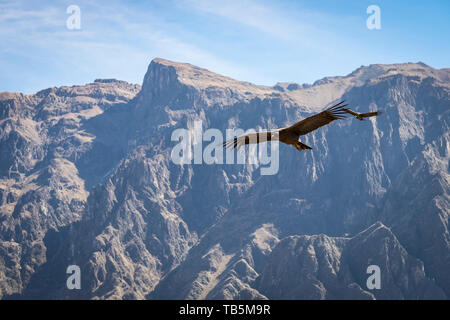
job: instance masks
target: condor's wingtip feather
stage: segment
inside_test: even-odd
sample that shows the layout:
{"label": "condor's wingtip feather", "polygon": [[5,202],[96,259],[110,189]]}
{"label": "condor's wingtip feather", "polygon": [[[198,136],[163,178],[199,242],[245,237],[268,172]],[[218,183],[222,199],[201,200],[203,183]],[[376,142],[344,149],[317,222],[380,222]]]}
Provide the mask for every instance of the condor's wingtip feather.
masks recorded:
{"label": "condor's wingtip feather", "polygon": [[343,100],[338,103],[328,108],[328,110],[333,109],[337,107],[338,107],[346,101],[344,100]]}

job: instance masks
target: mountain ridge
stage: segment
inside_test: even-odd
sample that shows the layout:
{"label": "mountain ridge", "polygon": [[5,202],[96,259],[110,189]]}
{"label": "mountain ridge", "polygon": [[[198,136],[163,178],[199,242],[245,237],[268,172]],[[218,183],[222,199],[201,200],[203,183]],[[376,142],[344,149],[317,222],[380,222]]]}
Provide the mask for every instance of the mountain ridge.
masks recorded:
{"label": "mountain ridge", "polygon": [[[0,175],[0,296],[5,298],[110,299],[180,298],[197,299],[261,299],[278,297],[270,283],[283,280],[283,274],[299,275],[283,269],[287,264],[277,264],[277,254],[315,263],[302,266],[306,276],[283,298],[354,298],[409,299],[445,298],[450,296],[450,283],[445,271],[449,266],[449,186],[448,182],[449,136],[449,69],[436,70],[423,64],[375,65],[358,69],[346,76],[323,78],[313,85],[268,87],[242,82],[190,65],[156,58],[150,64],[141,87],[118,80],[99,79],[88,85],[45,89],[34,95],[0,93],[0,146],[1,150]],[[357,111],[383,110],[382,117],[362,122],[351,120],[336,122],[304,137],[314,150],[302,153],[280,146],[280,171],[274,176],[261,176],[255,165],[176,165],[170,160],[171,132],[178,128],[192,129],[193,120],[202,120],[204,128],[273,128],[291,124],[343,98]],[[370,259],[388,260],[391,251],[369,255],[365,243],[376,248],[381,240],[391,244],[404,260],[419,262],[386,264],[382,272],[391,281],[379,292],[372,292],[365,287],[364,274]],[[350,269],[333,281],[330,274],[318,275],[312,265],[328,263],[309,251],[293,252],[283,246],[294,236],[310,241],[309,235],[320,239],[310,248],[325,248],[324,256]],[[69,291],[65,286],[65,268],[70,264],[80,265],[83,291]],[[339,243],[347,232],[356,249],[341,261]],[[381,235],[368,239],[355,235],[374,229]],[[279,270],[278,276],[270,276],[273,268]],[[330,247],[323,247],[328,242],[337,244]]]}

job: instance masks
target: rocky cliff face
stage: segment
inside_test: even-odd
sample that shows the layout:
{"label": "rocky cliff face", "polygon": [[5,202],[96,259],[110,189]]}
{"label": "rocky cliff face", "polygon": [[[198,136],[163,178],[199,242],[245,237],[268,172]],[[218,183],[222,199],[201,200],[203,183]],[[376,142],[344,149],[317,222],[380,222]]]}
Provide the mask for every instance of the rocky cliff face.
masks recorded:
{"label": "rocky cliff face", "polygon": [[[114,131],[105,113],[122,108],[141,88],[121,81],[98,81],[85,86],[53,88],[41,91],[34,95],[0,93],[0,249],[0,297],[22,292],[29,284],[33,276],[47,260],[48,247],[43,240],[50,231],[57,231],[80,220],[84,211],[89,193],[88,186],[100,176],[110,165],[113,160],[118,161],[119,145],[104,137]],[[101,129],[90,126],[90,122],[103,116],[105,120]],[[107,164],[98,164],[106,159]],[[95,170],[95,174],[89,174]]]}
{"label": "rocky cliff face", "polygon": [[[258,286],[259,291],[265,294],[270,299],[426,299],[446,298],[444,294],[440,288],[425,276],[423,262],[409,255],[389,228],[378,222],[355,236],[351,238],[332,238],[325,235],[301,236],[293,236],[283,239],[274,249],[262,273]],[[370,290],[367,285],[368,274],[367,269],[369,265],[377,265],[380,269],[380,288]]]}
{"label": "rocky cliff face", "polygon": [[[115,80],[97,80],[90,85],[47,89],[33,95],[0,93],[0,296],[6,298],[159,299],[411,299],[448,298],[450,294],[449,178],[450,69],[437,70],[422,64],[374,65],[360,68],[347,76],[325,78],[311,85],[280,83],[271,88],[234,80],[191,65],[156,59],[149,66],[142,88]],[[335,122],[308,135],[304,141],[314,149],[303,153],[281,144],[279,172],[275,175],[261,175],[259,165],[173,164],[170,155],[175,143],[170,136],[176,128],[193,129],[193,122],[200,119],[204,128],[269,129],[289,125],[339,99],[345,99],[356,111],[383,110],[383,115],[366,121],[346,120]],[[71,263],[81,267],[82,290],[66,289],[66,269]],[[380,266],[381,289],[369,289],[366,284],[368,265]]]}

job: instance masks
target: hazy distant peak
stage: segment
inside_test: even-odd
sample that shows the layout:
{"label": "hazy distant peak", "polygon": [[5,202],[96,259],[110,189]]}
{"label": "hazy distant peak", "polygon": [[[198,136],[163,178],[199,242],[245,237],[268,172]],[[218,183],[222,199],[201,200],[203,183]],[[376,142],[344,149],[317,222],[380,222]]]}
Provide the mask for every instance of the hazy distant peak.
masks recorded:
{"label": "hazy distant peak", "polygon": [[93,82],[85,85],[79,85],[55,87],[44,89],[36,93],[36,96],[42,98],[51,95],[62,97],[86,96],[99,97],[103,96],[106,97],[118,96],[127,99],[133,98],[140,90],[141,86],[136,84],[131,84],[125,81],[113,79],[97,79]]}
{"label": "hazy distant peak", "polygon": [[108,79],[96,79],[95,78],[94,83],[115,83],[119,84],[122,83],[126,83],[127,85],[127,82],[122,80],[119,80],[112,78]]}
{"label": "hazy distant peak", "polygon": [[288,91],[292,91],[301,89],[307,87],[311,86],[310,85],[304,84],[303,85],[293,82],[277,82],[273,88],[275,89],[282,92]]}
{"label": "hazy distant peak", "polygon": [[0,92],[0,101],[14,99],[22,98],[28,95],[25,95],[27,94],[13,92],[9,92],[5,91],[6,92]]}
{"label": "hazy distant peak", "polygon": [[376,78],[382,78],[400,74],[406,76],[415,76],[421,79],[429,77],[434,78],[441,82],[448,82],[450,73],[448,69],[435,69],[422,62],[414,63],[408,62],[410,63],[388,64],[372,64],[368,66],[362,66],[351,73],[346,77],[354,77],[361,81],[364,81]]}

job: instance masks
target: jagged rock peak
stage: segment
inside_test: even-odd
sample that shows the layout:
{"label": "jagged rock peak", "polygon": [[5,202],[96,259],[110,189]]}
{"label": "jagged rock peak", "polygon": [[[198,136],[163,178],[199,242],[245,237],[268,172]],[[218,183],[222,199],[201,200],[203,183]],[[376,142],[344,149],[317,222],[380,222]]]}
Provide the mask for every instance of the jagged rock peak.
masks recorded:
{"label": "jagged rock peak", "polygon": [[379,77],[386,77],[398,74],[401,74],[407,76],[415,76],[421,78],[421,79],[429,77],[435,78],[439,81],[444,82],[449,80],[449,69],[435,69],[429,66],[422,62],[414,63],[408,62],[410,63],[388,64],[372,64],[368,66],[362,66],[351,73],[346,77],[354,77],[358,78],[363,81]]}
{"label": "jagged rock peak", "polygon": [[[203,89],[211,87],[218,87],[263,93],[271,93],[275,91],[272,88],[267,86],[256,85],[249,82],[240,81],[215,73],[203,68],[198,67],[188,63],[175,62],[159,58],[154,58],[150,64],[144,79],[143,89],[148,83],[152,83],[156,76],[166,75],[166,77],[177,76],[171,80],[176,80],[181,83],[187,85],[192,86],[198,89]],[[163,79],[159,81],[167,80],[167,78]]]}
{"label": "jagged rock peak", "polygon": [[69,97],[82,96],[95,97],[97,98],[103,96],[108,97],[117,96],[128,100],[133,98],[140,90],[141,86],[136,84],[132,84],[125,81],[112,79],[97,79],[93,82],[85,85],[79,85],[55,87],[44,89],[36,93],[36,96],[42,98],[52,95],[63,97]]}
{"label": "jagged rock peak", "polygon": [[22,93],[9,92],[5,91],[6,92],[0,92],[0,101],[7,100],[15,99],[19,99],[27,96],[30,96]]}

